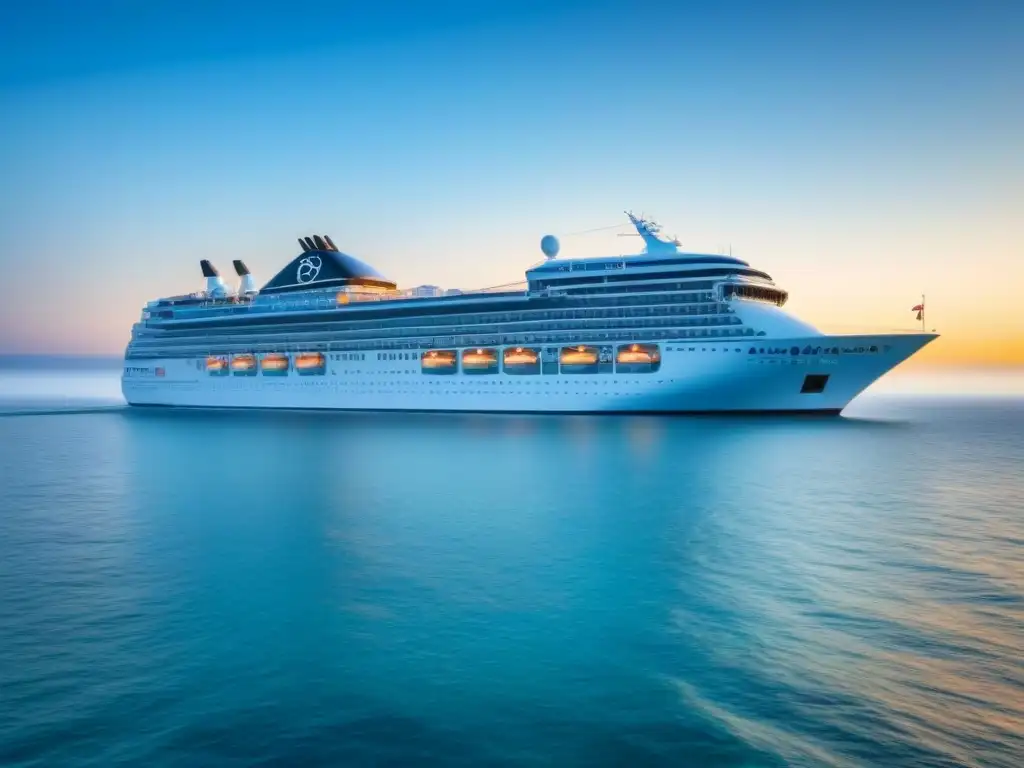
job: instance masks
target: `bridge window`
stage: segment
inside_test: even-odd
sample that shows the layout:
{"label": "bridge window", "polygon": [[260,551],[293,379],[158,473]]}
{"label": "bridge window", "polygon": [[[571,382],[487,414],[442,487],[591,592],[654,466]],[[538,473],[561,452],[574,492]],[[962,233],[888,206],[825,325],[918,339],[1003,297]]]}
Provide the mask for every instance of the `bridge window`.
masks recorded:
{"label": "bridge window", "polygon": [[784,305],[788,299],[788,293],[773,287],[731,283],[724,286],[723,296],[727,299],[735,297],[743,299],[770,303],[780,307]]}

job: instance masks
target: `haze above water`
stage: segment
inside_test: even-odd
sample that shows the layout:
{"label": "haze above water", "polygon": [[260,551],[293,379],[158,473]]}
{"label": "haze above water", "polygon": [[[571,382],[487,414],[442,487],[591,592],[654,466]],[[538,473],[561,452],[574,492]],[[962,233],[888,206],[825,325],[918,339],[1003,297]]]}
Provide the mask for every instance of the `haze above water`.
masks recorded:
{"label": "haze above water", "polygon": [[839,418],[638,417],[198,412],[122,408],[116,368],[24,366],[7,361],[0,380],[0,765],[189,765],[221,764],[1014,766],[1024,765],[1024,377],[1019,372],[895,373],[864,394]]}

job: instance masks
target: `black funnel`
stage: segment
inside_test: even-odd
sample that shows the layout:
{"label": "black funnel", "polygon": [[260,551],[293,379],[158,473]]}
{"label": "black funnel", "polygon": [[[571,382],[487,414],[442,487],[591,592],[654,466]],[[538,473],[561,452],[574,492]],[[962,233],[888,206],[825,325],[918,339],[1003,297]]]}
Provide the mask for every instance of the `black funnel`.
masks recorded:
{"label": "black funnel", "polygon": [[318,250],[324,251],[328,249],[326,244],[322,238],[318,235],[314,235],[313,238]]}
{"label": "black funnel", "polygon": [[298,241],[303,251],[303,252],[307,252],[309,249],[306,243],[303,238],[298,238]]}
{"label": "black funnel", "polygon": [[337,253],[338,249],[328,235],[323,235],[324,239],[330,250],[336,251]]}
{"label": "black funnel", "polygon": [[200,261],[203,276],[207,278],[219,276],[219,273],[209,260],[204,259]]}
{"label": "black funnel", "polygon": [[305,240],[308,250],[313,251],[317,250],[316,245],[312,239],[313,238],[306,237]]}
{"label": "black funnel", "polygon": [[241,277],[250,274],[249,270],[242,260],[237,260],[237,259],[232,262],[237,275]]}

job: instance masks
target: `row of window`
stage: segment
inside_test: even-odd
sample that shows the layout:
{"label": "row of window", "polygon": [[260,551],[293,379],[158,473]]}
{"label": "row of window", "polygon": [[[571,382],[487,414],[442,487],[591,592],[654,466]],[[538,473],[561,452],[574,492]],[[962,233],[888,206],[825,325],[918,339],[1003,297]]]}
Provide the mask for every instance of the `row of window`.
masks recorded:
{"label": "row of window", "polygon": [[577,262],[571,261],[555,261],[545,263],[531,269],[529,273],[556,273],[586,271],[603,271],[609,269],[633,269],[647,267],[692,266],[698,263],[703,264],[732,264],[742,267],[749,266],[746,262],[731,256],[708,254],[681,256],[676,258],[638,259],[631,257],[627,260],[611,261],[606,260]]}
{"label": "row of window", "polygon": [[184,323],[176,324],[144,323],[137,326],[138,335],[189,335],[199,331],[223,333],[266,332],[285,324],[310,330],[366,330],[428,328],[447,325],[487,324],[552,320],[572,320],[598,318],[639,318],[669,314],[688,315],[730,312],[730,307],[714,302],[711,293],[689,296],[672,294],[638,297],[636,302],[610,301],[604,298],[592,305],[593,300],[564,299],[557,303],[561,305],[553,308],[551,300],[531,302],[529,307],[517,306],[514,311],[495,311],[483,308],[474,311],[465,306],[460,313],[391,318],[353,316],[343,313],[322,317],[299,318],[285,313],[277,314],[265,312],[247,317],[247,322],[234,324]]}
{"label": "row of window", "polygon": [[368,309],[362,307],[357,311],[348,308],[305,312],[274,311],[274,305],[245,307],[235,316],[224,316],[208,311],[203,312],[202,318],[168,324],[152,320],[142,323],[143,327],[172,329],[250,327],[331,322],[351,323],[353,327],[407,326],[413,323],[430,325],[466,321],[470,318],[480,321],[500,321],[502,314],[510,319],[522,318],[524,313],[549,310],[567,310],[591,308],[632,307],[662,305],[685,305],[707,300],[709,284],[700,291],[667,292],[657,286],[650,286],[654,291],[634,295],[521,297],[517,299],[468,303],[463,301],[444,306],[433,306],[390,308],[391,302],[381,302]]}
{"label": "row of window", "polygon": [[[557,295],[565,295],[569,296],[584,295],[599,296],[626,293],[637,293],[650,292],[654,290],[668,290],[677,291],[686,290],[688,286],[686,283],[659,283],[657,284],[619,285],[605,286],[575,286],[571,284],[554,286],[546,289]],[[714,297],[707,290],[702,290],[696,295],[695,300],[708,300]],[[710,288],[712,283],[705,283],[704,288]]]}
{"label": "row of window", "polygon": [[[876,354],[883,351],[888,351],[888,345],[883,349],[876,345],[865,345],[838,347],[829,347],[806,345],[802,348],[798,346],[784,347],[752,347],[748,348],[748,354],[806,356],[834,355],[847,354]],[[377,353],[377,359],[389,361],[400,360],[412,361],[420,358],[422,353],[401,353]],[[719,348],[703,346],[699,347],[678,347],[677,351],[701,352],[718,352]],[[365,355],[356,354],[348,355],[335,355],[335,359],[365,359]],[[732,352],[739,353],[743,351],[741,346],[721,347],[721,352]],[[639,347],[653,346],[656,350],[657,345],[640,345],[634,344],[619,347],[624,350],[626,346]],[[668,351],[676,351],[674,347],[668,347]],[[569,347],[570,351],[579,347]]]}
{"label": "row of window", "polygon": [[700,277],[726,277],[732,275],[740,275],[756,277],[767,280],[772,279],[766,273],[743,266],[737,265],[733,267],[685,270],[686,271],[674,270],[654,272],[608,274],[584,276],[574,272],[558,277],[539,279],[531,279],[529,283],[531,290],[540,290],[550,287],[557,287],[568,284],[576,285],[633,282],[644,280],[679,280]]}
{"label": "row of window", "polygon": [[[175,317],[184,317],[188,316],[226,318],[254,311],[265,312],[293,312],[320,309],[338,309],[338,292],[334,290],[317,290],[313,289],[291,296],[277,294],[257,296],[253,301],[242,304],[235,304],[224,301],[203,301],[176,312]],[[388,298],[356,302],[355,306],[372,310],[383,310],[378,314],[389,316],[413,316],[421,314],[444,314],[453,311],[449,303],[463,301],[467,298],[506,299],[525,299],[526,282],[522,282],[522,290],[496,291],[477,294],[464,294],[442,297],[431,297],[430,306],[425,306],[421,298]],[[252,303],[253,311],[247,305]]]}
{"label": "row of window", "polygon": [[[145,319],[194,318],[210,318],[229,319],[247,315],[253,311],[264,312],[289,312],[336,309],[338,302],[334,293],[313,291],[299,299],[289,301],[275,295],[273,303],[257,300],[253,302],[225,302],[189,304],[152,313],[145,313]],[[575,279],[568,281],[549,281],[564,293],[577,294],[652,293],[710,291],[713,281],[697,281],[686,275],[699,276],[695,273],[670,274],[675,277],[683,277],[680,282],[665,283],[665,273],[652,273],[630,277],[631,284],[623,284],[602,288],[581,288],[575,287],[594,278]],[[410,306],[407,300],[389,300],[372,306],[373,315],[404,316],[446,314],[459,308],[431,302],[430,306]],[[486,294],[487,298],[508,298],[525,296],[522,292],[511,291]],[[536,281],[529,286],[532,291],[542,290],[547,287],[544,281]],[[455,301],[464,300],[466,296],[450,297]],[[747,270],[767,279],[767,275]]]}
{"label": "row of window", "polygon": [[[561,331],[574,331],[580,329],[580,321],[513,323],[502,326],[475,325],[446,327],[431,329],[408,329],[404,331],[385,332],[336,330],[316,333],[281,330],[275,333],[253,334],[216,334],[220,337],[231,336],[231,343],[266,343],[286,339],[298,342],[306,340],[313,342],[328,341],[403,339],[412,341],[419,337],[433,338],[439,336],[477,334],[484,336],[505,335],[524,333],[540,334]],[[599,326],[593,330],[610,331],[622,329],[630,329],[641,331],[646,329],[735,326],[741,325],[741,320],[736,315],[720,315],[716,316],[670,317],[646,318],[642,323],[634,319],[611,319],[591,324]],[[139,347],[154,346],[166,346],[168,339],[158,337],[139,337],[133,340],[133,344]],[[174,340],[186,340],[190,337],[170,337]],[[197,337],[204,341],[208,339]]]}
{"label": "row of window", "polygon": [[725,298],[737,297],[749,300],[760,301],[773,304],[780,307],[784,305],[788,299],[788,293],[772,287],[740,284],[726,284],[723,289]]}
{"label": "row of window", "polygon": [[209,340],[195,339],[176,345],[130,345],[126,356],[131,359],[155,358],[169,355],[186,356],[204,354],[212,348],[217,355],[253,349],[279,349],[283,347],[309,347],[333,351],[340,348],[352,351],[386,349],[394,350],[473,346],[500,346],[539,343],[566,344],[605,342],[642,342],[656,339],[665,340],[683,339],[738,338],[765,334],[751,328],[733,327],[609,332],[605,331],[541,334],[428,337],[417,339],[379,340],[359,342],[332,342],[322,337],[316,341],[303,342],[295,338],[276,341],[265,340],[244,342],[219,338]]}

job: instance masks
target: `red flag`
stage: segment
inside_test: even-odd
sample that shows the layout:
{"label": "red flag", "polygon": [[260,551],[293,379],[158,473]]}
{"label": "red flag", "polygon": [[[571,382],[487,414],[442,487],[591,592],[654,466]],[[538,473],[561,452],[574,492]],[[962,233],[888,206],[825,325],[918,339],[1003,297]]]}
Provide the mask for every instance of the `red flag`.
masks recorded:
{"label": "red flag", "polygon": [[924,310],[924,306],[923,304],[919,304],[913,307],[912,307],[911,311],[918,312],[920,312]]}

